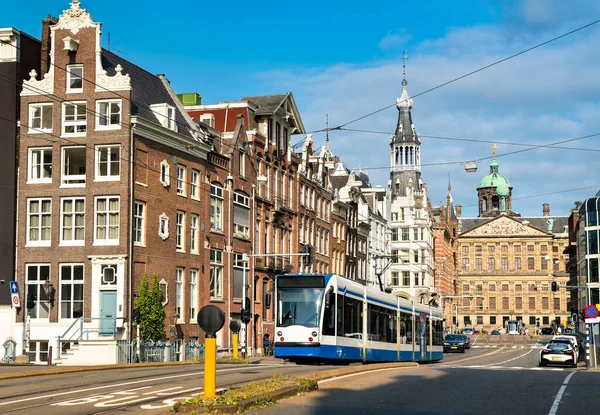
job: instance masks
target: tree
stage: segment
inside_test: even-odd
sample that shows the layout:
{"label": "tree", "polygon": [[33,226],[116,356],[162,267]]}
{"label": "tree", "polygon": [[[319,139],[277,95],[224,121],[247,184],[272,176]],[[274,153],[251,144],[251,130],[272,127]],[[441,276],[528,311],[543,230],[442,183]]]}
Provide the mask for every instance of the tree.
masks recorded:
{"label": "tree", "polygon": [[142,340],[147,341],[147,340],[156,341],[165,338],[164,321],[164,309],[162,303],[162,294],[157,273],[153,277],[152,289],[148,290],[148,282],[147,275],[145,272],[140,287],[139,297],[135,304],[139,312],[140,326],[140,335]]}

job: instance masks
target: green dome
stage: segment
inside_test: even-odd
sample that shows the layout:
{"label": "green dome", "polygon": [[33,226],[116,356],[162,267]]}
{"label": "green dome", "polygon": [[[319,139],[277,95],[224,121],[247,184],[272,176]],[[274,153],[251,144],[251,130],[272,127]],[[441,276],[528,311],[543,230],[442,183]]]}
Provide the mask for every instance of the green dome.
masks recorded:
{"label": "green dome", "polygon": [[490,174],[483,177],[478,187],[478,188],[491,187],[505,186],[510,188],[510,184],[507,178],[498,172],[498,165],[494,159],[490,165]]}

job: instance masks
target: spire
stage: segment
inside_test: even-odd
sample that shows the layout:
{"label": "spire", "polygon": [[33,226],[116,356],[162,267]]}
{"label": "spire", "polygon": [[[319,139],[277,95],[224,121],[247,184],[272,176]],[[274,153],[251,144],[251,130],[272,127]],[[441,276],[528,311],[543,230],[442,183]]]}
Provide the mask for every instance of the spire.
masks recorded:
{"label": "spire", "polygon": [[401,96],[396,100],[396,105],[399,110],[403,109],[405,110],[409,110],[413,107],[413,102],[409,96],[406,88],[407,84],[406,75],[406,60],[409,58],[403,50],[403,70],[402,91]]}
{"label": "spire", "polygon": [[329,137],[328,132],[329,134],[328,119],[328,114],[326,114],[326,142],[328,145],[329,141]]}
{"label": "spire", "polygon": [[405,52],[405,50],[403,50],[403,79],[402,83],[403,87],[406,87],[407,83],[406,76],[406,61],[408,58],[408,57]]}
{"label": "spire", "polygon": [[490,174],[498,174],[498,164],[496,161],[496,153],[495,151],[498,147],[495,143],[491,146],[492,150],[492,161],[490,164]]}

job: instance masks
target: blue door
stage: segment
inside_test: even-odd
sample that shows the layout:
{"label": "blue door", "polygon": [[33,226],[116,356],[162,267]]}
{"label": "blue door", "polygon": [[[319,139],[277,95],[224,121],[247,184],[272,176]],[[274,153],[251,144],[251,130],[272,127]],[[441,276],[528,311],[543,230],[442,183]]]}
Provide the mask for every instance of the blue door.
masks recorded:
{"label": "blue door", "polygon": [[100,291],[100,315],[101,319],[100,322],[99,335],[112,335],[115,333],[116,315],[116,299],[117,295],[116,291]]}

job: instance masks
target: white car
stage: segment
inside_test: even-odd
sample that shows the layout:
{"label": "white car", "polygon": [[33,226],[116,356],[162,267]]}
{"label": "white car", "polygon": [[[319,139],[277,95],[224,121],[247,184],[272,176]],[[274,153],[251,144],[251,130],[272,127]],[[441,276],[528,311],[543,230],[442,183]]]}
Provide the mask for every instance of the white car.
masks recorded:
{"label": "white car", "polygon": [[577,350],[567,341],[558,341],[550,341],[540,352],[539,361],[539,366],[545,366],[549,363],[566,364],[570,365],[572,367],[577,367],[577,361],[578,357]]}

